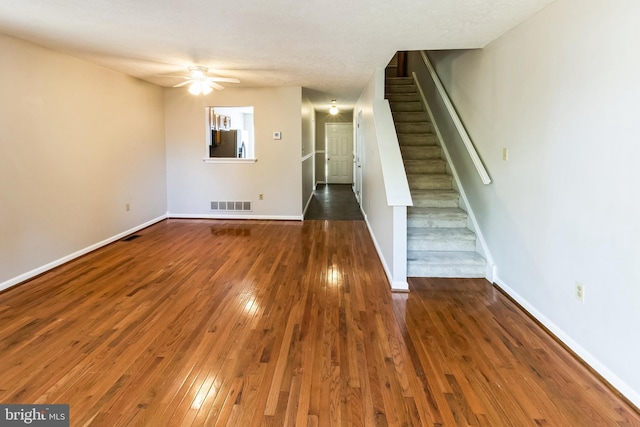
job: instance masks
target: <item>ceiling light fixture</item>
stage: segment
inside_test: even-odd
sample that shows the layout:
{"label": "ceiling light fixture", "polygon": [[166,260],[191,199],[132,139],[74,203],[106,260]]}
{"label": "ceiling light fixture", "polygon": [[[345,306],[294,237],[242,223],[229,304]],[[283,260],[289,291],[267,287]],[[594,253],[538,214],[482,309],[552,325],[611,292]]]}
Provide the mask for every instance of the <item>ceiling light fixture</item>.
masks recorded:
{"label": "ceiling light fixture", "polygon": [[212,87],[207,74],[208,70],[206,67],[198,66],[189,67],[191,83],[189,87],[189,92],[196,96],[201,94],[206,95],[212,91]]}
{"label": "ceiling light fixture", "polygon": [[339,110],[337,106],[336,105],[336,100],[332,100],[332,105],[329,110],[329,113],[332,115],[337,115],[339,112]]}
{"label": "ceiling light fixture", "polygon": [[198,95],[202,93],[204,95],[205,95],[209,94],[212,90],[212,88],[205,79],[201,79],[203,80],[198,80],[193,82],[188,89],[190,93],[194,95]]}

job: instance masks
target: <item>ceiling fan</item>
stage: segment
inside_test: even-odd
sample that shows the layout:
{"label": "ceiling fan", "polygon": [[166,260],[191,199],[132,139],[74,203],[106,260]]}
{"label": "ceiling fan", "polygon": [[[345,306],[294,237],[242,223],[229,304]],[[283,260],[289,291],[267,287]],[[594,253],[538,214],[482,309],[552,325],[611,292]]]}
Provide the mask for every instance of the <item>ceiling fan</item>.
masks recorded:
{"label": "ceiling fan", "polygon": [[175,77],[184,79],[185,81],[175,85],[172,87],[180,87],[189,85],[189,92],[195,95],[203,94],[205,95],[209,93],[214,89],[221,90],[225,88],[218,83],[241,83],[237,78],[217,77],[213,76],[208,72],[208,68],[203,66],[188,66],[189,73],[189,77],[181,76],[161,76],[164,77]]}

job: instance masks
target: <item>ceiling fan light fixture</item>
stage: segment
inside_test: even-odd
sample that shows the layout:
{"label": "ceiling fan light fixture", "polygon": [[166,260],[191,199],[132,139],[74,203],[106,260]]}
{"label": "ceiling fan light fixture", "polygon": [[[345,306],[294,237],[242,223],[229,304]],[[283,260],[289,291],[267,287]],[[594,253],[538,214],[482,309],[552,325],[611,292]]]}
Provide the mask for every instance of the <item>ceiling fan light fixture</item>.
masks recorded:
{"label": "ceiling fan light fixture", "polygon": [[332,105],[329,110],[329,113],[332,115],[337,115],[339,112],[339,110],[336,104],[336,100],[332,100]]}
{"label": "ceiling fan light fixture", "polygon": [[[196,96],[201,94],[206,95],[210,93],[215,89],[221,90],[225,87],[217,82],[234,83],[241,83],[237,78],[213,76],[209,74],[208,68],[203,66],[188,66],[189,73],[189,77],[181,77],[184,81],[181,83],[175,85],[172,87],[180,87],[187,86],[190,93]],[[163,76],[166,77],[179,77],[181,76]]]}
{"label": "ceiling fan light fixture", "polygon": [[202,83],[201,91],[203,95],[207,95],[212,92],[213,88],[208,84],[206,83]]}
{"label": "ceiling fan light fixture", "polygon": [[206,95],[212,92],[213,89],[210,83],[205,80],[197,80],[192,82],[188,89],[190,93],[197,96],[201,94]]}
{"label": "ceiling fan light fixture", "polygon": [[197,96],[198,95],[203,92],[202,86],[201,82],[197,81],[194,81],[189,87],[188,91],[192,94]]}
{"label": "ceiling fan light fixture", "polygon": [[195,80],[204,79],[207,77],[208,69],[207,67],[201,66],[190,66],[189,69],[190,73],[190,77]]}

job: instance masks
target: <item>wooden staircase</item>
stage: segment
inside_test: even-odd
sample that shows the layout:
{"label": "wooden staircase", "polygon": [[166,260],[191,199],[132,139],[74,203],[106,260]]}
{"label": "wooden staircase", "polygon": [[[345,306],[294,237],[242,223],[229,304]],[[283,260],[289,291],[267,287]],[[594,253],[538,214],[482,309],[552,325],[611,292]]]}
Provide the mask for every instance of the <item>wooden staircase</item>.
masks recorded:
{"label": "wooden staircase", "polygon": [[411,77],[387,77],[385,89],[386,97],[390,103],[402,155],[414,205],[407,210],[408,276],[413,277],[485,277],[486,262],[483,257],[476,252],[476,237],[474,232],[467,227],[468,214],[460,207],[460,197],[454,186],[452,177],[448,172],[441,147],[416,85]]}

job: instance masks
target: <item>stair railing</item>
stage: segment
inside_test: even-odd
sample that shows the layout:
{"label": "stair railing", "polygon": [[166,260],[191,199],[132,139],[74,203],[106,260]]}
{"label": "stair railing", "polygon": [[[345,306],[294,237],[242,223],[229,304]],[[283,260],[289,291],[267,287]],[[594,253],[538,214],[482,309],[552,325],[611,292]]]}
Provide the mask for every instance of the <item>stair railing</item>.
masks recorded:
{"label": "stair railing", "polygon": [[484,185],[491,183],[491,179],[488,174],[486,169],[481,160],[466,130],[445,89],[427,55],[425,51],[420,51],[421,56],[437,89],[442,100],[452,120],[476,169]]}

